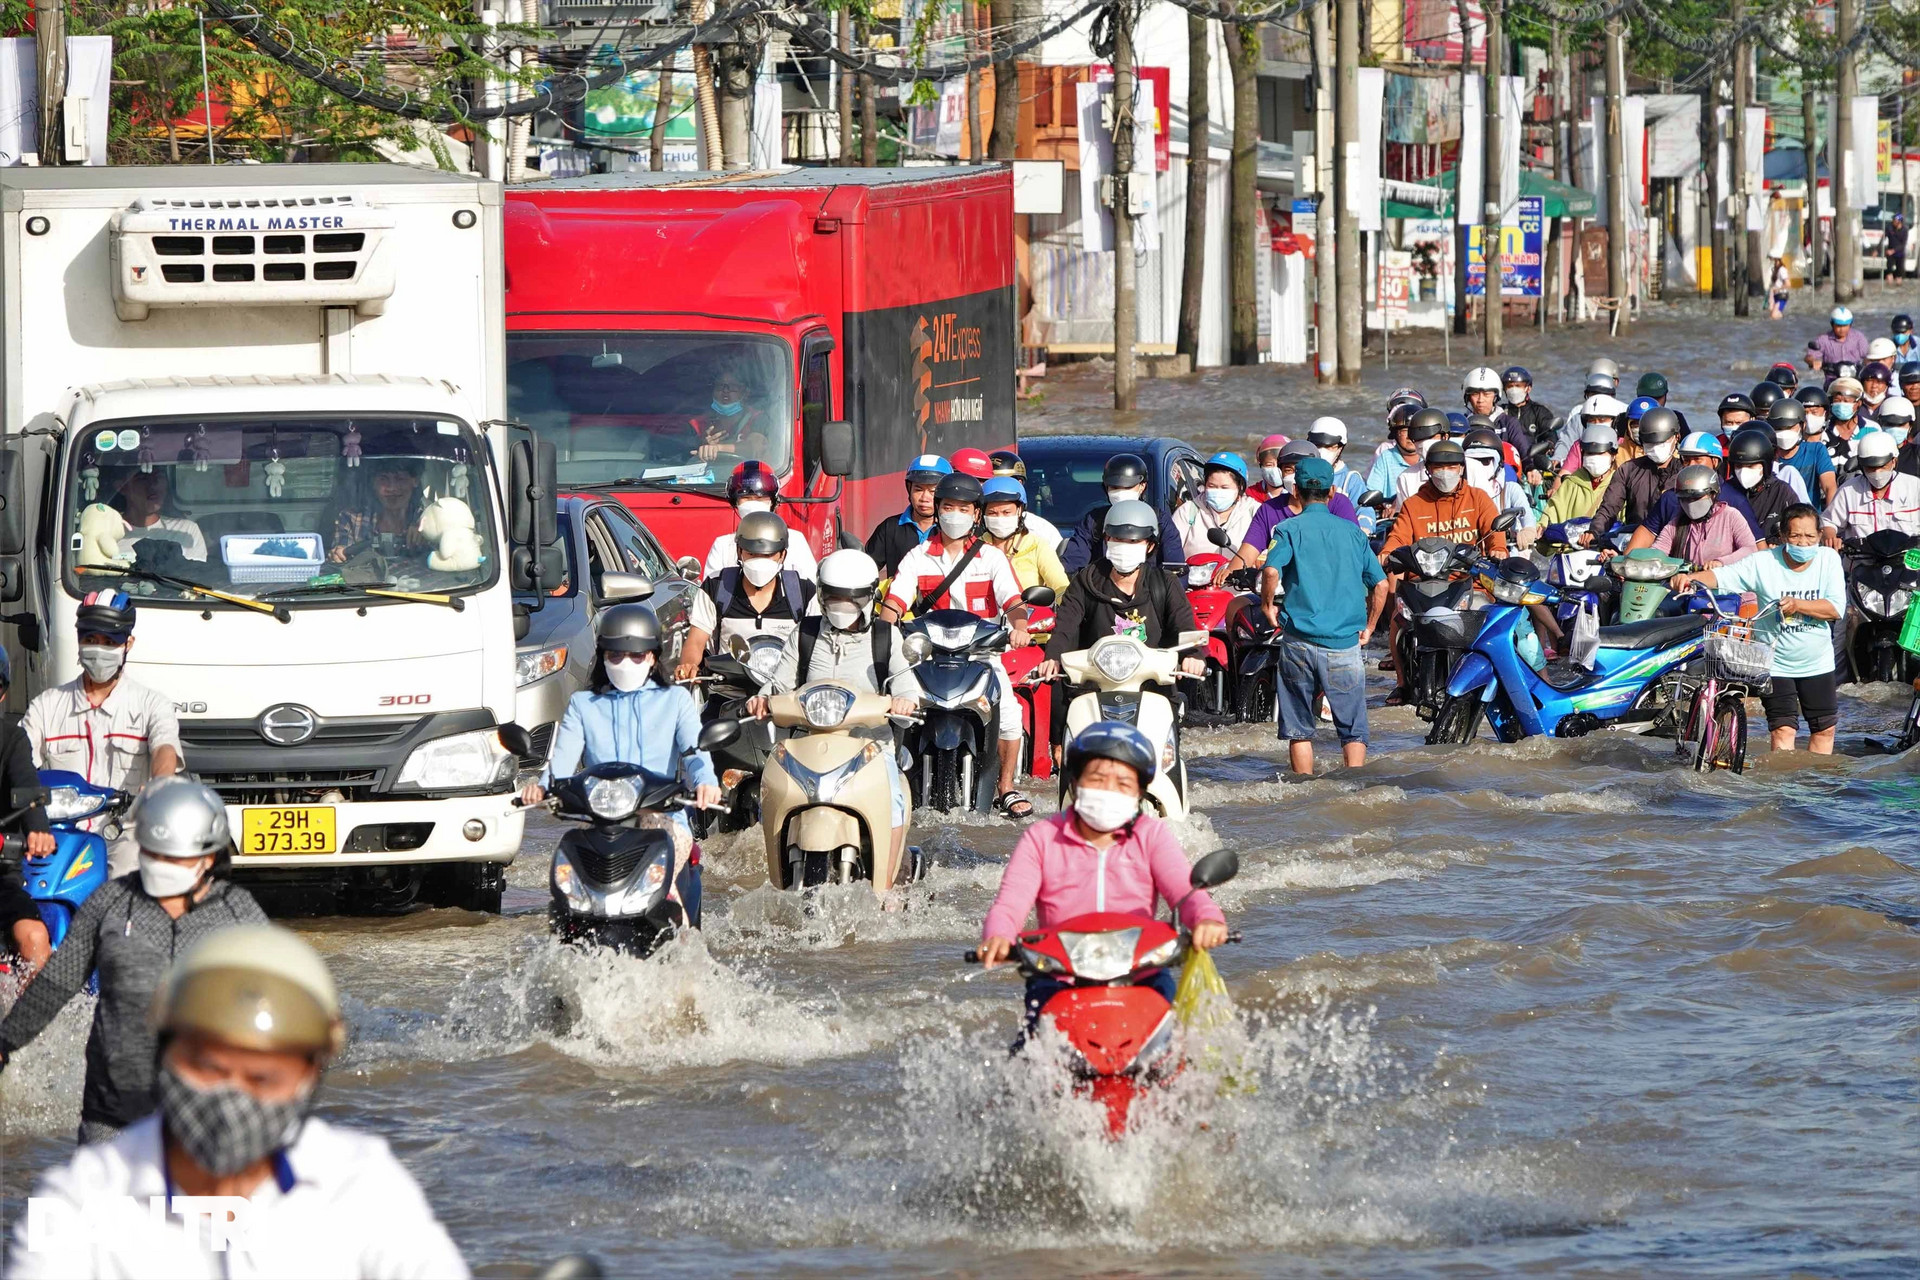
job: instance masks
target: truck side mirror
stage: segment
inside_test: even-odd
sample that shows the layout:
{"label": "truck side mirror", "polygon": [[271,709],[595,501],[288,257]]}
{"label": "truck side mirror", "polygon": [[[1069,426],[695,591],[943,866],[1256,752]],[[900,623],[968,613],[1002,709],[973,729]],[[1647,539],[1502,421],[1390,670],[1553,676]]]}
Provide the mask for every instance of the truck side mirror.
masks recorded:
{"label": "truck side mirror", "polygon": [[0,451],[0,555],[17,556],[25,552],[27,534],[23,460],[17,451]]}
{"label": "truck side mirror", "polygon": [[821,466],[826,475],[837,477],[846,477],[851,475],[854,469],[855,441],[852,423],[845,421],[828,421],[821,426]]}
{"label": "truck side mirror", "polygon": [[521,437],[512,443],[510,451],[508,495],[510,539],[515,549],[512,565],[514,590],[539,592],[547,581],[559,581],[557,506],[557,465],[554,445],[549,441]]}

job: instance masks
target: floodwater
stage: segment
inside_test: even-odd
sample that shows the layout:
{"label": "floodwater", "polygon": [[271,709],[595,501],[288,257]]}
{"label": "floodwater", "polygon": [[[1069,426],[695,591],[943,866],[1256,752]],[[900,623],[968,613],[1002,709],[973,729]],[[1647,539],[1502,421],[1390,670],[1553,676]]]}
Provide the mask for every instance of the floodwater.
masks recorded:
{"label": "floodwater", "polygon": [[[757,842],[720,840],[708,848],[708,930],[649,962],[578,956],[546,940],[544,858],[557,828],[535,828],[499,920],[443,910],[394,919],[297,922],[333,964],[347,997],[352,1039],[325,1092],[325,1115],[388,1135],[480,1272],[522,1276],[569,1250],[596,1254],[614,1274],[940,1274],[1911,1276],[1920,1270],[1920,850],[1916,761],[1864,753],[1900,716],[1903,691],[1870,687],[1843,695],[1839,758],[1759,757],[1745,776],[1700,777],[1676,765],[1670,744],[1627,735],[1427,749],[1409,713],[1376,710],[1372,762],[1293,782],[1270,729],[1200,730],[1189,739],[1196,805],[1188,849],[1236,848],[1244,871],[1218,897],[1246,942],[1218,953],[1241,1020],[1123,1144],[1108,1145],[1089,1106],[1061,1099],[1026,1065],[1008,1061],[1016,982],[961,965],[1017,832],[984,820],[922,828],[936,867],[904,911],[882,913],[858,891],[828,896],[812,915],[767,890]],[[1699,309],[1637,326],[1631,338],[1519,336],[1509,356],[1533,367],[1544,400],[1563,405],[1592,354],[1610,353],[1635,377],[1656,353],[1684,408],[1704,408],[1804,342],[1807,322],[1723,324]],[[1459,363],[1370,368],[1358,394],[1259,369],[1143,386],[1141,423],[1218,448],[1341,409],[1370,423],[1392,385],[1457,386]],[[71,1149],[87,1010],[77,1004],[0,1078],[8,1222],[36,1172]],[[1097,368],[1055,373],[1023,430],[1104,429],[1106,388]],[[1892,305],[1858,308],[1877,331]]]}

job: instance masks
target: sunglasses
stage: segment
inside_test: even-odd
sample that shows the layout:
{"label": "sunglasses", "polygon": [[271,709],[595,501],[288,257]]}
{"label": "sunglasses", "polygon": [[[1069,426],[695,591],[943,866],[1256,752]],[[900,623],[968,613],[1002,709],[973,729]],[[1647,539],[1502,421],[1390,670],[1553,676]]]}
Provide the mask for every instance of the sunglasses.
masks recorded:
{"label": "sunglasses", "polygon": [[605,658],[608,663],[639,663],[652,657],[651,653],[634,653],[622,651],[609,651],[605,654]]}

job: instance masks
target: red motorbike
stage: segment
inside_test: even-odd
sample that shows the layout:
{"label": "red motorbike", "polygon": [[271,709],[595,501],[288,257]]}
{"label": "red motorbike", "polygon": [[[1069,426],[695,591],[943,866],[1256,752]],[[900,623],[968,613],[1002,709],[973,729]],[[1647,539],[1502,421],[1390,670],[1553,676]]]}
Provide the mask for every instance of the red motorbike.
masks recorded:
{"label": "red motorbike", "polygon": [[[1024,933],[1017,938],[1014,956],[1023,978],[1045,977],[1070,983],[1047,1001],[1040,1014],[1057,1026],[1071,1044],[1075,1094],[1098,1101],[1105,1109],[1109,1137],[1117,1139],[1125,1135],[1132,1106],[1148,1089],[1171,1081],[1185,1065],[1173,1007],[1159,992],[1141,983],[1155,972],[1181,964],[1189,951],[1189,935],[1170,923],[1130,914],[1103,912],[1072,917],[1055,928]],[[1238,873],[1237,853],[1222,849],[1197,861],[1189,879],[1193,891],[1222,885]],[[978,964],[978,951],[968,951],[964,959]]]}
{"label": "red motorbike", "polygon": [[1023,771],[1038,780],[1052,776],[1052,751],[1050,735],[1054,687],[1048,682],[1033,682],[1030,677],[1045,656],[1044,646],[1051,636],[1054,624],[1054,612],[1051,607],[1037,606],[1029,610],[1028,630],[1033,642],[1018,649],[1007,649],[1001,657],[1021,704],[1026,728]]}
{"label": "red motorbike", "polygon": [[[1189,556],[1186,587],[1197,628],[1208,630],[1207,671],[1196,693],[1189,697],[1187,723],[1227,724],[1271,718],[1271,673],[1265,670],[1270,651],[1272,629],[1261,612],[1257,595],[1259,568],[1239,569],[1215,585],[1221,567],[1230,563],[1236,550],[1223,530],[1209,530],[1209,538],[1222,552]],[[1269,691],[1264,702],[1259,695],[1263,687]]]}

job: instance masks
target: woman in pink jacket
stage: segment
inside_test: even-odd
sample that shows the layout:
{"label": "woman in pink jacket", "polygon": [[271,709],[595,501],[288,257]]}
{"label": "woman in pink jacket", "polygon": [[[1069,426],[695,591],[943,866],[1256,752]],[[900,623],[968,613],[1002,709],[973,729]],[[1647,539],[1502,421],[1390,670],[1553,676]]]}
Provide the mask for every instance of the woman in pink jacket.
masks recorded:
{"label": "woman in pink jacket", "polygon": [[1675,484],[1679,505],[1675,518],[1659,531],[1653,544],[1658,551],[1681,558],[1703,569],[1713,569],[1745,559],[1758,545],[1747,519],[1718,496],[1721,482],[1717,471],[1709,465],[1690,465],[1679,471]]}
{"label": "woman in pink jacket", "polygon": [[[1195,947],[1205,950],[1224,943],[1228,932],[1221,911],[1204,891],[1189,890],[1189,863],[1170,827],[1160,819],[1141,811],[1141,799],[1154,770],[1153,750],[1144,735],[1130,725],[1102,721],[1080,732],[1067,749],[1065,767],[1075,792],[1072,809],[1029,825],[1013,852],[982,930],[981,960],[988,968],[1007,959],[1030,911],[1037,911],[1039,928],[1052,928],[1068,918],[1094,912],[1126,913],[1152,919],[1156,898],[1177,904]],[[1058,979],[1036,976],[1028,981],[1026,1001],[1029,1025],[1049,999],[1068,984]],[[1176,992],[1175,976],[1163,968],[1145,982],[1171,1002]]]}

